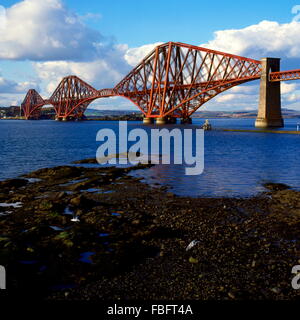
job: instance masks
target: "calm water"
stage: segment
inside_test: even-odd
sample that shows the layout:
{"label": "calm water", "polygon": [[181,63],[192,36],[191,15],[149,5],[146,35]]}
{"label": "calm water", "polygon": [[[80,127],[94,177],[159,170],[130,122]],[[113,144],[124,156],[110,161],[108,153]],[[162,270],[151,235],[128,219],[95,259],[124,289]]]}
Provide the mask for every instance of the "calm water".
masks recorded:
{"label": "calm water", "polygon": [[[249,196],[265,190],[261,185],[265,182],[282,182],[300,190],[300,135],[273,134],[263,133],[258,134],[214,131],[205,133],[205,172],[199,176],[185,176],[185,167],[172,165],[168,166],[159,165],[147,170],[136,172],[137,175],[145,178],[147,182],[169,186],[175,194],[197,196]],[[64,123],[52,121],[18,121],[0,120],[0,180],[11,178],[44,167],[68,164],[75,160],[94,157],[99,144],[96,140],[96,133],[103,128],[111,128],[117,130],[119,122],[72,122]],[[253,129],[254,120],[228,119],[210,120],[214,128],[236,128]],[[286,120],[286,129],[295,130],[298,120]],[[137,122],[128,124],[129,129],[144,126]],[[203,120],[194,120],[194,126],[203,124]]]}

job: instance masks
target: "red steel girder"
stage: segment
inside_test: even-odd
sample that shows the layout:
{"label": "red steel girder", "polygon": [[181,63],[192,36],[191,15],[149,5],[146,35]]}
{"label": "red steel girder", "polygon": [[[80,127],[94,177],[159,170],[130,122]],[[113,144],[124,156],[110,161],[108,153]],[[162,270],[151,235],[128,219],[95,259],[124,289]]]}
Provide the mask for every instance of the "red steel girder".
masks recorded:
{"label": "red steel girder", "polygon": [[[138,107],[146,117],[177,117],[188,118],[205,103],[217,95],[235,86],[261,78],[262,67],[260,61],[209,49],[177,42],[169,42],[157,47],[149,54],[121,81],[112,89],[97,90],[76,76],[70,76],[63,78],[57,88],[48,100],[43,100],[35,90],[29,90],[22,104],[23,113],[26,118],[38,117],[42,106],[46,104],[53,104],[58,118],[81,118],[89,104],[96,99],[114,96],[121,96],[128,99]],[[270,73],[270,81],[283,81],[300,79],[300,69],[291,71],[277,72]]]}
{"label": "red steel girder", "polygon": [[283,71],[278,72],[274,72],[270,73],[270,80],[271,82],[282,81],[295,80],[300,79],[300,69],[297,70]]}
{"label": "red steel girder", "polygon": [[23,103],[21,104],[21,108],[23,116],[27,119],[34,118],[38,119],[40,115],[40,110],[46,103],[36,90],[32,89],[30,89],[24,99]]}
{"label": "red steel girder", "polygon": [[193,113],[202,105],[216,95],[237,85],[260,78],[261,72],[261,62],[256,60],[245,58],[208,49],[179,43],[169,42],[158,47],[151,53],[117,85],[114,90],[117,94],[131,99],[141,110],[146,117],[163,117],[167,116],[182,117],[188,117]]}
{"label": "red steel girder", "polygon": [[76,76],[69,76],[64,78],[63,78],[59,85],[52,95],[49,100],[56,110],[57,116],[59,118],[69,118],[67,117],[81,118],[89,104],[94,100],[98,98],[98,91],[94,88]]}

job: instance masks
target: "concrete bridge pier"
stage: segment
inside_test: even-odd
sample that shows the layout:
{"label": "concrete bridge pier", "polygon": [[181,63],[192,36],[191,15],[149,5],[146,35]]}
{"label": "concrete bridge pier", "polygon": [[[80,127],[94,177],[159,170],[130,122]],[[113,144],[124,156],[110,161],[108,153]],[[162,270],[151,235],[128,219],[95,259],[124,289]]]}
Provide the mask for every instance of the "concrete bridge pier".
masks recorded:
{"label": "concrete bridge pier", "polygon": [[144,117],[143,122],[145,124],[153,124],[154,122],[154,118]]}
{"label": "concrete bridge pier", "polygon": [[158,117],[160,118],[156,118],[156,123],[157,125],[172,124],[176,124],[177,120],[175,117]]}
{"label": "concrete bridge pier", "polygon": [[182,118],[181,120],[181,124],[192,124],[192,118]]}
{"label": "concrete bridge pier", "polygon": [[167,118],[163,117],[161,118],[157,118],[156,121],[157,126],[158,125],[162,125],[167,124]]}
{"label": "concrete bridge pier", "polygon": [[261,60],[262,64],[262,73],[260,85],[260,99],[259,103],[258,116],[254,125],[258,128],[269,128],[284,127],[284,122],[282,117],[281,108],[281,91],[280,82],[269,82],[269,72],[276,72],[280,71],[280,59],[276,58],[264,58]]}
{"label": "concrete bridge pier", "polygon": [[169,117],[167,121],[167,123],[172,124],[176,124],[177,122],[177,118],[175,117]]}

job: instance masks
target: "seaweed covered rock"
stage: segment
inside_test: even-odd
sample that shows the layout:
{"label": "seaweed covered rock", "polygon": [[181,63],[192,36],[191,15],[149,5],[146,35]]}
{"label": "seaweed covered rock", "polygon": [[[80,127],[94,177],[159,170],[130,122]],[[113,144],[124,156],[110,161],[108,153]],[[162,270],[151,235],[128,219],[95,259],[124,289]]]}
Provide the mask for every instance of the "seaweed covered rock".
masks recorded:
{"label": "seaweed covered rock", "polygon": [[28,180],[22,179],[8,179],[10,180],[0,181],[0,189],[11,188],[19,188],[27,185],[28,184]]}
{"label": "seaweed covered rock", "polygon": [[81,175],[81,169],[77,167],[69,166],[60,166],[58,167],[50,168],[40,169],[29,174],[25,176],[31,178],[52,179],[52,180],[57,179],[72,178],[77,177]]}
{"label": "seaweed covered rock", "polygon": [[81,195],[79,195],[75,197],[70,200],[70,206],[74,208],[82,208],[87,209],[95,207],[95,206],[99,205],[99,202],[96,202],[95,200],[87,198],[85,195],[79,194]]}
{"label": "seaweed covered rock", "polygon": [[98,164],[97,159],[95,158],[87,158],[89,159],[85,159],[72,162],[72,164]]}
{"label": "seaweed covered rock", "polygon": [[278,183],[268,183],[264,184],[264,186],[265,188],[270,190],[271,191],[279,191],[286,190],[290,189],[290,187],[284,184]]}

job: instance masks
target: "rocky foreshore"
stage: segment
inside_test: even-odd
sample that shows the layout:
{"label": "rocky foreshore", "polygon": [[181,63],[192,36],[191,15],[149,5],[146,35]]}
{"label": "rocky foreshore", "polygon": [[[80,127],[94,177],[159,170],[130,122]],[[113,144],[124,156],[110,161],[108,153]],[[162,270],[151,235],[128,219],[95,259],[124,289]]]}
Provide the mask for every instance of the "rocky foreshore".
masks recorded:
{"label": "rocky foreshore", "polygon": [[[0,264],[6,267],[8,274],[8,287],[10,292],[26,291],[26,295],[48,300],[157,300],[235,300],[296,299],[300,293],[291,287],[293,265],[300,264],[299,228],[300,206],[300,193],[282,185],[268,184],[269,191],[254,198],[244,199],[232,199],[188,198],[178,197],[162,187],[146,185],[129,174],[134,170],[143,170],[148,167],[141,165],[131,168],[95,168],[76,165],[37,170],[19,179],[13,179],[0,182]],[[79,163],[93,163],[93,158]],[[192,241],[191,250],[186,249]]]}

